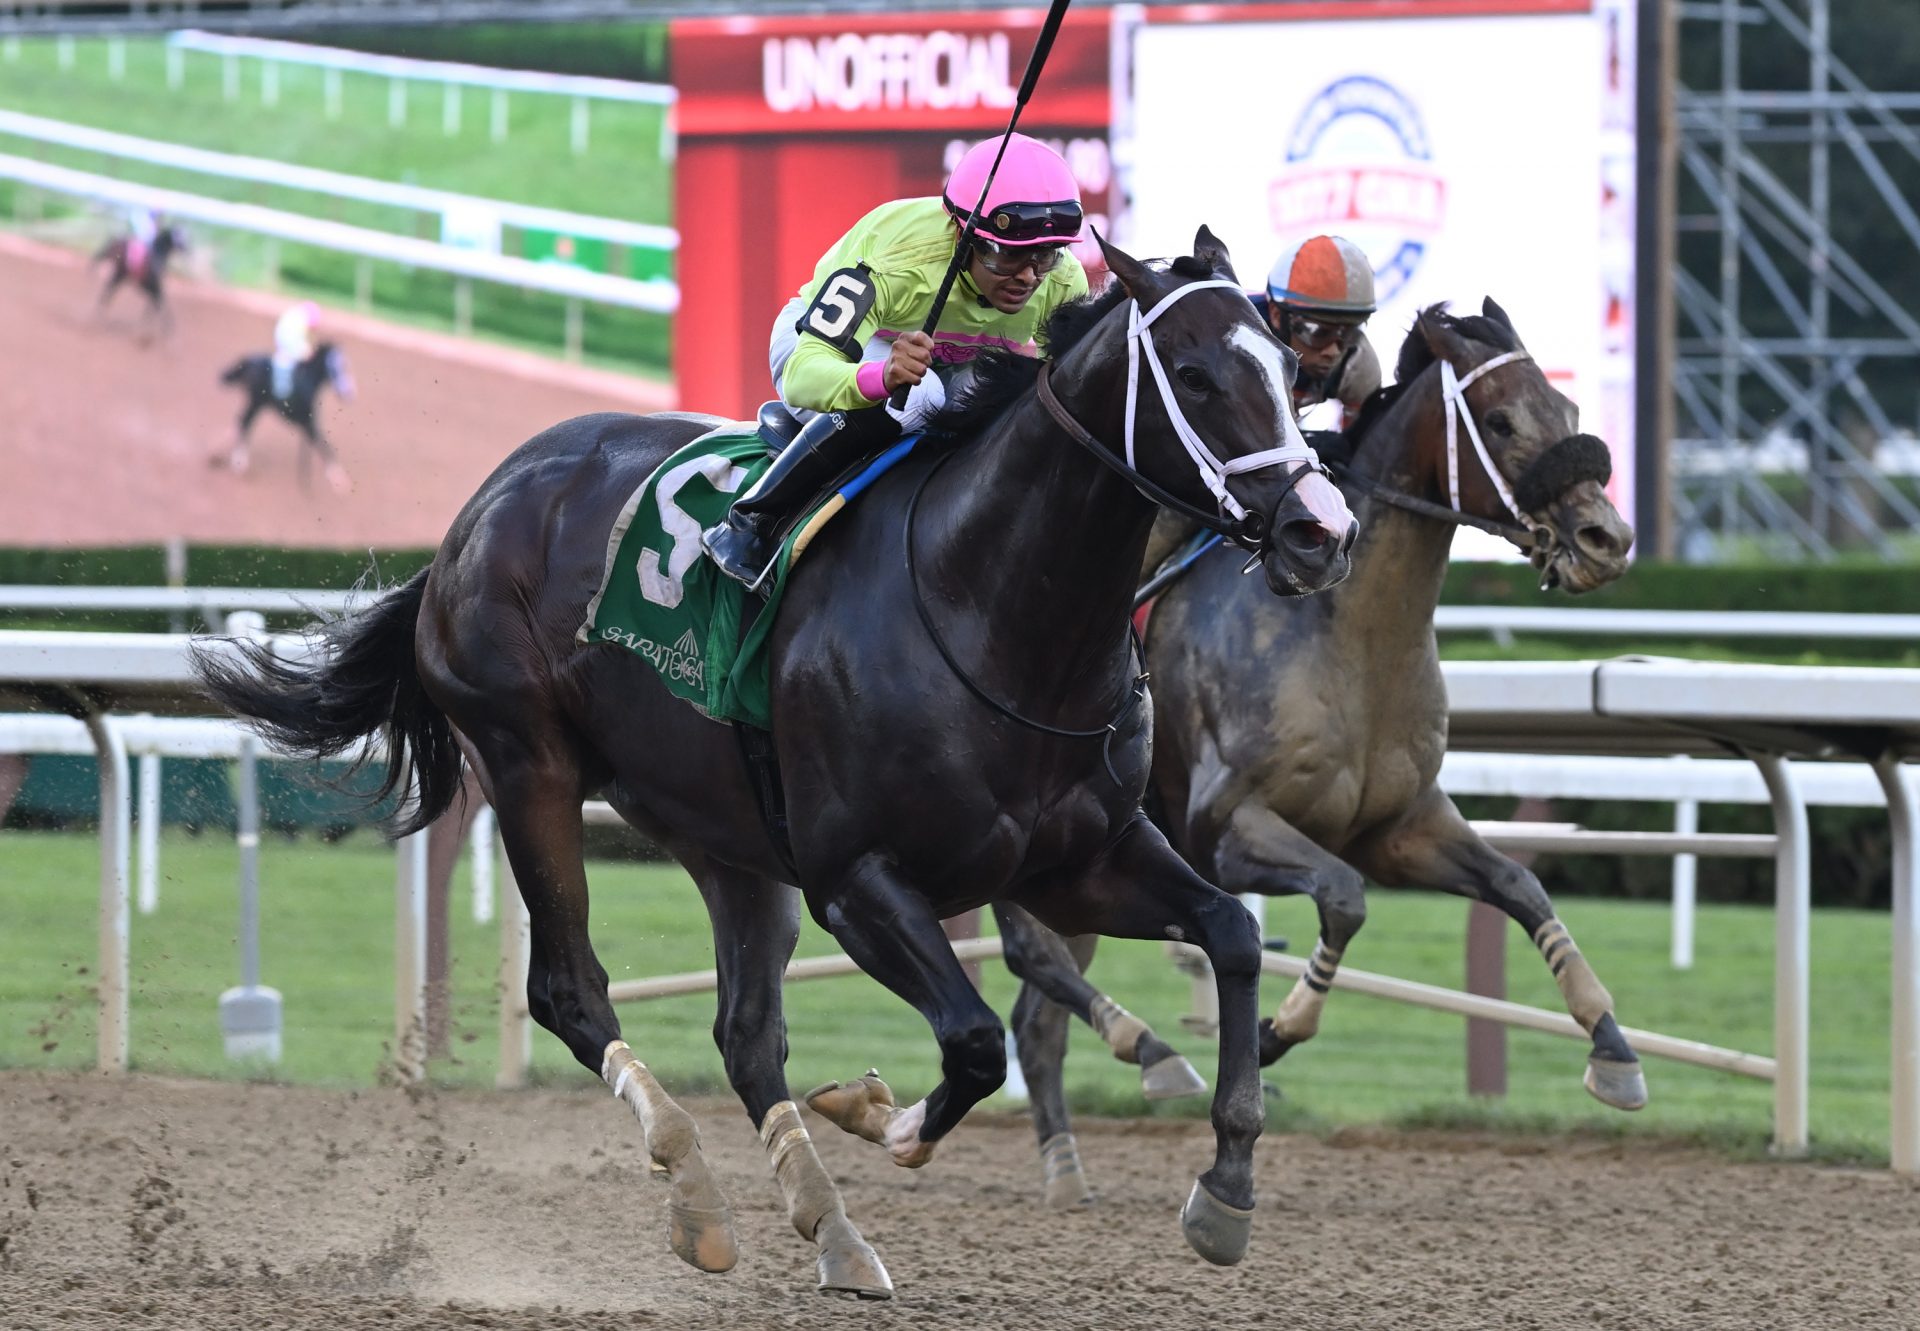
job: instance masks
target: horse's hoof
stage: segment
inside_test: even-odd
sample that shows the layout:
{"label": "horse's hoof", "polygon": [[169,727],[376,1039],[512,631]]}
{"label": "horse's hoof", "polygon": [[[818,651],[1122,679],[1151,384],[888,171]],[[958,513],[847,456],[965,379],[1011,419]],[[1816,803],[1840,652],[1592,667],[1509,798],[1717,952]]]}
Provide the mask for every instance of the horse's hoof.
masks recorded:
{"label": "horse's hoof", "polygon": [[1259,1066],[1266,1067],[1276,1062],[1298,1042],[1286,1040],[1278,1035],[1271,1018],[1262,1018],[1259,1027]]}
{"label": "horse's hoof", "polygon": [[1184,1056],[1173,1054],[1141,1069],[1141,1085],[1144,1098],[1151,1102],[1206,1094],[1207,1084],[1190,1062]]}
{"label": "horse's hoof", "polygon": [[844,1131],[876,1143],[885,1144],[885,1127],[895,1104],[892,1092],[875,1070],[849,1083],[829,1082],[808,1092],[805,1099],[809,1107]]}
{"label": "horse's hoof", "polygon": [[1611,1107],[1630,1112],[1642,1109],[1648,1103],[1648,1091],[1641,1064],[1637,1061],[1618,1061],[1591,1055],[1583,1081],[1586,1089],[1597,1099]]}
{"label": "horse's hoof", "polygon": [[737,1264],[738,1247],[730,1211],[726,1209],[697,1208],[669,1202],[669,1245],[676,1256],[697,1269],[711,1273],[727,1272]]}
{"label": "horse's hoof", "polygon": [[1216,1199],[1197,1178],[1181,1214],[1182,1231],[1193,1250],[1208,1262],[1220,1266],[1233,1266],[1241,1261],[1248,1248],[1253,1211],[1228,1206]]}
{"label": "horse's hoof", "polygon": [[832,1214],[822,1221],[815,1240],[821,1248],[816,1263],[819,1292],[852,1294],[865,1300],[883,1300],[892,1298],[893,1285],[875,1250],[867,1243],[844,1215]]}

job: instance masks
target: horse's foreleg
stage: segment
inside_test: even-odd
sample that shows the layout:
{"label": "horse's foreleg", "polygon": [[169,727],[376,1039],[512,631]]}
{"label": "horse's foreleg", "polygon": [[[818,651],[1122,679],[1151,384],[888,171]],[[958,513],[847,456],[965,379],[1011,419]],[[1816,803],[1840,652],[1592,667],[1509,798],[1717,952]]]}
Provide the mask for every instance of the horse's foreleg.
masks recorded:
{"label": "horse's foreleg", "polygon": [[[316,423],[309,418],[301,423],[310,446],[321,455],[323,474],[336,494],[344,495],[350,492],[352,487],[350,478],[338,458],[337,454]],[[302,454],[301,474],[303,489],[306,485],[307,459],[304,450]]]}
{"label": "horse's foreleg", "polygon": [[1235,807],[1211,855],[1216,878],[1226,891],[1269,895],[1306,894],[1314,899],[1321,925],[1305,974],[1296,981],[1272,1020],[1261,1022],[1261,1065],[1271,1065],[1291,1048],[1316,1036],[1329,990],[1345,951],[1365,921],[1364,879],[1355,869],[1324,850],[1255,797]]}
{"label": "horse's foreleg", "polygon": [[640,1122],[651,1159],[671,1177],[670,1245],[678,1257],[704,1271],[726,1271],[738,1256],[730,1209],[701,1151],[696,1123],[668,1094],[623,1039],[608,995],[607,975],[594,953],[588,931],[588,887],[583,861],[581,801],[585,794],[577,767],[550,752],[564,746],[558,738],[540,746],[544,761],[517,742],[463,728],[473,741],[492,780],[501,835],[530,917],[531,940],[528,994],[530,1014],[565,1043],[578,1061],[598,1074]]}
{"label": "horse's foreleg", "polygon": [[1400,821],[1360,850],[1355,861],[1382,884],[1436,888],[1477,899],[1499,908],[1528,932],[1554,976],[1568,1010],[1590,1036],[1593,1044],[1584,1081],[1587,1090],[1604,1103],[1623,1110],[1638,1110],[1647,1103],[1647,1088],[1640,1062],[1618,1026],[1612,997],[1576,945],[1535,875],[1488,845],[1462,818],[1448,796],[1432,786]]}
{"label": "horse's foreleg", "polygon": [[1217,1139],[1214,1165],[1199,1176],[1182,1212],[1182,1229],[1190,1245],[1210,1262],[1229,1266],[1243,1258],[1249,1238],[1254,1201],[1252,1151],[1265,1115],[1259,1081],[1257,1027],[1261,941],[1251,916],[1236,899],[1201,879],[1142,815],[1136,815],[1118,840],[1078,878],[1026,893],[1020,903],[1056,931],[1193,942],[1205,952],[1215,972],[1220,1011],[1219,1062],[1211,1116]]}
{"label": "horse's foreleg", "polygon": [[916,1168],[930,1160],[938,1141],[954,1128],[970,1108],[1002,1085],[1005,1078],[1005,1031],[997,1016],[982,1000],[955,954],[931,906],[884,861],[869,855],[825,895],[824,909],[814,910],[860,968],[920,1011],[930,1024],[941,1049],[943,1080],[925,1099],[909,1107],[896,1107],[890,1090],[874,1071],[850,1083],[830,1083],[808,1093],[808,1105],[843,1129],[886,1146],[896,1164]]}
{"label": "horse's foreleg", "polygon": [[790,1221],[801,1237],[817,1246],[818,1289],[876,1299],[891,1297],[892,1285],[881,1261],[848,1218],[842,1196],[818,1156],[788,1090],[784,1068],[787,1050],[782,998],[783,973],[799,936],[800,899],[791,887],[697,857],[682,857],[701,889],[713,927],[719,999],[713,1034],[731,1083],[754,1122],[788,1206]]}
{"label": "horse's foreleg", "polygon": [[1015,905],[996,902],[994,909],[1004,946],[1007,966],[1024,983],[1013,1014],[1016,1048],[1027,1080],[1042,1157],[1047,1204],[1063,1208],[1093,1200],[1081,1169],[1065,1103],[1062,1069],[1065,1055],[1067,1013],[1080,1017],[1099,1034],[1119,1061],[1140,1065],[1143,1094],[1150,1101],[1204,1093],[1206,1084],[1189,1062],[1164,1042],[1146,1024],[1088,983],[1082,973],[1092,957],[1097,939],[1090,935],[1065,940]]}

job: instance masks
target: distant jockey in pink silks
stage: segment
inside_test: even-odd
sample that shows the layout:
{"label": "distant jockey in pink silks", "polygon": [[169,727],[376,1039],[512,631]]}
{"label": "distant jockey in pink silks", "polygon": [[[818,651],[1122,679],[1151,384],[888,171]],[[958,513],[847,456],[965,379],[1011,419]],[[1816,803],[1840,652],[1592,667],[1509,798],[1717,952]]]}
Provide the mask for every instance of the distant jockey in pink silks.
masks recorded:
{"label": "distant jockey in pink silks", "polygon": [[[703,546],[724,573],[755,586],[777,553],[776,536],[784,521],[842,471],[928,421],[945,403],[948,382],[958,369],[989,348],[1039,356],[1038,335],[1057,308],[1088,291],[1085,273],[1067,246],[1081,236],[1082,211],[1078,186],[1067,163],[1045,144],[1013,133],[972,237],[970,254],[931,336],[920,332],[953,256],[959,229],[980,196],[1000,140],[983,141],[961,157],[940,196],[897,200],[868,212],[820,261],[812,278],[776,318],[770,348],[771,373],[782,400],[797,415],[811,417],[750,491],[735,500],[727,519],[704,533]],[[895,412],[887,398],[901,387],[909,390],[905,407]]]}

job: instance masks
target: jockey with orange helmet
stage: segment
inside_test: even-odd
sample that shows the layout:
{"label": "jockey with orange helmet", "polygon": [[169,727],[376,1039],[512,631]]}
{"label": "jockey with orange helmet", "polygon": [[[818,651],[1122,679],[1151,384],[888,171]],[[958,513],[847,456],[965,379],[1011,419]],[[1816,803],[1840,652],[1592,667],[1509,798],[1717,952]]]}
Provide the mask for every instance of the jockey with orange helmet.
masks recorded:
{"label": "jockey with orange helmet", "polygon": [[1342,411],[1328,423],[1332,429],[1351,424],[1364,400],[1381,387],[1382,375],[1378,358],[1362,330],[1376,308],[1373,274],[1365,254],[1354,243],[1337,236],[1315,236],[1286,249],[1272,267],[1265,296],[1252,298],[1277,336],[1298,355],[1300,363],[1294,390],[1295,409],[1299,414],[1322,402],[1338,403]]}
{"label": "jockey with orange helmet", "polygon": [[[702,544],[723,572],[753,587],[773,561],[779,525],[836,475],[884,445],[901,429],[916,430],[945,404],[948,381],[979,353],[993,348],[1037,357],[1045,322],[1061,305],[1088,292],[1085,273],[1067,246],[1081,235],[1082,213],[1077,182],[1064,160],[1043,143],[1015,132],[1010,138],[970,241],[968,257],[931,335],[921,332],[954,252],[958,231],[978,200],[1001,141],[995,138],[972,147],[954,167],[941,196],[905,199],[882,205],[862,217],[819,262],[813,276],[776,318],[769,349],[771,374],[783,402],[797,414],[812,417],[751,490],[736,500],[726,520],[705,532]],[[902,387],[909,390],[905,407],[895,411],[887,399]]]}

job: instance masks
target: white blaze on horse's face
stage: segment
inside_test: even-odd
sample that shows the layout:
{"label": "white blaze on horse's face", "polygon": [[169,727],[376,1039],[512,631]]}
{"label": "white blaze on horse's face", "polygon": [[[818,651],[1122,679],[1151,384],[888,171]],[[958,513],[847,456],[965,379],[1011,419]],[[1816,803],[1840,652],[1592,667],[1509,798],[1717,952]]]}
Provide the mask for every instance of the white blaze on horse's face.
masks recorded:
{"label": "white blaze on horse's face", "polygon": [[[1307,449],[1291,407],[1291,376],[1286,359],[1288,351],[1275,339],[1246,324],[1237,324],[1228,335],[1229,345],[1253,361],[1267,384],[1274,418],[1274,435],[1285,443]],[[1299,480],[1293,491],[1335,542],[1341,540],[1354,520],[1340,491],[1326,476],[1315,470]]]}

